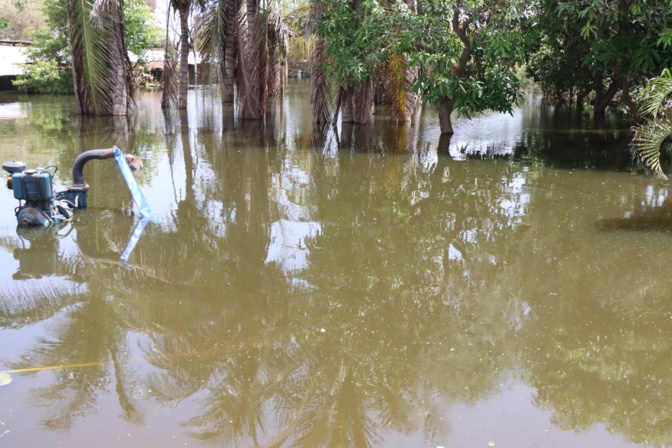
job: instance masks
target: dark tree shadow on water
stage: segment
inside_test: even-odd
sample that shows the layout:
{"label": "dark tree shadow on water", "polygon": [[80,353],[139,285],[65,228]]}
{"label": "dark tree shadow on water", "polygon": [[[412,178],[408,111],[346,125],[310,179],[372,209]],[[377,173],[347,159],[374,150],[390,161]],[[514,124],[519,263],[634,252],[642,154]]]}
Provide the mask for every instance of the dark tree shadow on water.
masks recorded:
{"label": "dark tree shadow on water", "polygon": [[640,207],[630,214],[626,216],[613,218],[606,218],[597,220],[595,224],[597,228],[603,231],[617,231],[621,230],[632,231],[664,231],[668,232],[672,231],[672,202],[666,200],[662,205],[657,207],[643,206]]}

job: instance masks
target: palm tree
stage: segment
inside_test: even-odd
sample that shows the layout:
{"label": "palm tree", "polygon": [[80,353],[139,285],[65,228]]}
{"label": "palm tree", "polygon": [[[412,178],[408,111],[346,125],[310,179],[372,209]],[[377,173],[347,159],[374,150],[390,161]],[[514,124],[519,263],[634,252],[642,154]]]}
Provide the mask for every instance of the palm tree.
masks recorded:
{"label": "palm tree", "polygon": [[196,44],[204,59],[210,63],[223,86],[224,90],[222,97],[223,102],[234,102],[234,83],[239,107],[239,116],[244,119],[261,119],[265,113],[269,98],[282,95],[286,78],[283,70],[289,32],[281,17],[278,2],[269,2],[262,8],[258,0],[216,0],[204,8],[206,12],[198,19]]}
{"label": "palm tree", "polygon": [[[403,55],[383,51],[378,56],[381,60],[370,69],[369,77],[365,80],[354,80],[350,77],[338,79],[328,79],[325,73],[325,68],[334,63],[327,58],[327,47],[331,45],[337,46],[342,44],[329,41],[330,36],[317,36],[312,55],[312,87],[311,102],[313,109],[313,118],[316,123],[335,122],[340,110],[342,123],[365,124],[369,122],[377,90],[380,85],[390,116],[400,121],[408,121],[420,103],[420,97],[412,91],[412,86],[417,76],[417,69],[408,67],[408,59]],[[330,6],[321,0],[311,0],[311,32],[317,31],[318,25],[322,20],[324,10]],[[417,13],[417,3],[413,0],[404,0],[412,12]],[[354,2],[353,9],[361,7],[361,2]],[[388,7],[399,0],[388,0]],[[334,90],[338,90],[338,95],[333,94]],[[372,43],[371,48],[376,46]]]}
{"label": "palm tree", "polygon": [[130,81],[130,67],[124,37],[124,26],[123,5],[121,0],[67,0],[67,13],[70,26],[69,35],[76,106],[79,113],[89,115],[126,115],[128,107],[133,103],[132,88]]}
{"label": "palm tree", "polygon": [[638,161],[647,173],[653,173],[659,177],[667,179],[660,164],[661,146],[666,139],[672,136],[672,118],[669,113],[672,109],[672,73],[666,68],[660,76],[651,80],[642,93],[640,99],[641,103],[640,116],[649,118],[644,124],[633,127],[634,135],[631,146]]}
{"label": "palm tree", "polygon": [[189,32],[188,19],[194,5],[193,0],[171,0],[170,6],[179,14],[180,28],[179,59],[178,94],[178,109],[186,109],[187,105],[188,81],[189,81],[188,66],[189,42]]}

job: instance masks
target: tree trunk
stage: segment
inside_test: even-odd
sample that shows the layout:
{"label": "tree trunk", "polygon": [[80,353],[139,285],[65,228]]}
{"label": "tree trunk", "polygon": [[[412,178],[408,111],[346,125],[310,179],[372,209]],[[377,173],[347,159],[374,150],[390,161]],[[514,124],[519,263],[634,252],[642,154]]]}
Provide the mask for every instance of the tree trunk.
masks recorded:
{"label": "tree trunk", "polygon": [[268,61],[268,78],[267,82],[268,90],[268,96],[273,97],[281,97],[283,94],[284,86],[282,82],[281,67],[280,55],[278,51],[279,45],[279,38],[274,30],[269,30]]}
{"label": "tree trunk", "polygon": [[[85,22],[89,21],[92,11],[89,5],[82,2],[71,1],[67,2],[67,13],[70,26],[69,42],[71,49],[71,63],[77,112],[86,115],[126,115],[129,97],[127,78],[129,65],[127,65],[125,43],[123,37],[123,18],[121,2],[113,2],[106,8],[98,12],[100,24],[89,29],[95,39],[82,31],[86,27]],[[103,77],[94,67],[94,59],[104,59],[105,73]],[[100,43],[115,50],[109,53],[102,48]]]}
{"label": "tree trunk", "polygon": [[584,89],[584,90],[578,93],[577,96],[576,100],[577,110],[582,111],[583,111],[584,107],[585,98],[590,94],[590,89]]}
{"label": "tree trunk", "polygon": [[352,89],[352,99],[350,102],[353,108],[353,121],[358,124],[365,124],[369,122],[372,112],[373,99],[375,91],[373,87],[373,82],[371,80],[359,83]]}
{"label": "tree trunk", "polygon": [[610,104],[616,93],[621,87],[621,79],[614,79],[606,90],[602,85],[602,77],[600,76],[596,80],[594,108],[594,118],[599,119],[604,118],[606,113],[606,109]]}
{"label": "tree trunk", "polygon": [[636,101],[634,101],[630,93],[630,80],[626,78],[623,78],[621,83],[622,85],[622,92],[620,98],[620,103],[627,107],[630,113],[634,117],[636,117],[638,112],[638,106]]}
{"label": "tree trunk", "polygon": [[440,126],[441,134],[446,134],[450,135],[454,134],[451,119],[451,115],[453,111],[454,107],[454,100],[445,96],[440,102],[438,107],[439,115],[439,122]]}
{"label": "tree trunk", "polygon": [[225,15],[226,24],[225,35],[224,61],[223,86],[222,100],[226,103],[234,103],[234,89],[235,77],[236,59],[238,56],[236,49],[236,44],[238,37],[238,29],[236,21],[236,2],[232,1],[227,1],[225,6],[226,10]]}
{"label": "tree trunk", "polygon": [[110,65],[111,75],[114,80],[114,88],[112,94],[112,107],[111,114],[117,116],[123,116],[127,114],[128,104],[128,95],[126,77],[127,79],[127,74],[125,56],[121,47],[119,47],[117,51],[114,52],[115,60]]}
{"label": "tree trunk", "polygon": [[[311,58],[311,104],[313,112],[313,123],[326,123],[337,120],[338,110],[335,111],[333,118],[331,115],[331,84],[324,72],[324,64],[327,58],[326,54],[324,41],[317,38],[312,51]],[[337,104],[337,109],[340,105],[341,94],[339,91],[339,98]]]}
{"label": "tree trunk", "polygon": [[242,106],[240,112],[241,118],[257,120],[262,118],[262,113],[260,77],[259,69],[260,65],[259,30],[260,31],[257,0],[246,0],[247,30],[245,54],[240,56],[240,60],[245,59],[245,65],[242,74],[245,78],[239,86],[239,93],[242,97],[241,100]]}
{"label": "tree trunk", "polygon": [[353,106],[353,87],[346,87],[342,89],[341,102],[341,108],[342,118],[341,119],[342,123],[354,123]]}
{"label": "tree trunk", "polygon": [[189,83],[188,68],[189,40],[188,18],[189,14],[189,8],[179,8],[180,28],[181,28],[180,45],[179,79],[178,92],[178,109],[186,109],[187,107],[188,81]]}

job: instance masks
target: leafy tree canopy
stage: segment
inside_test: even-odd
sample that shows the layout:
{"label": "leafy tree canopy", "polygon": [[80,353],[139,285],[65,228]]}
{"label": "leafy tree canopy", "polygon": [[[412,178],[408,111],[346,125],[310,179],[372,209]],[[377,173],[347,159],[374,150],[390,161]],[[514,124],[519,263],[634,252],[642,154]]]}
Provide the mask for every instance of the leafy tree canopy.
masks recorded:
{"label": "leafy tree canopy", "polygon": [[[31,62],[26,68],[26,73],[13,83],[22,91],[53,94],[65,94],[72,93],[72,76],[69,68],[71,61],[68,39],[68,20],[65,0],[46,0],[43,10],[46,26],[29,34],[29,38],[34,42],[27,50],[28,58]],[[144,54],[149,48],[160,46],[162,33],[159,27],[150,23],[152,14],[151,9],[141,0],[126,0],[124,4],[125,39],[128,49],[139,57],[140,62]]]}
{"label": "leafy tree canopy", "polygon": [[427,0],[418,5],[397,1],[362,0],[358,2],[324,1],[318,3],[323,10],[318,33],[325,43],[326,57],[324,68],[326,76],[342,86],[348,86],[377,77],[382,71],[380,65],[403,58],[415,73],[409,88],[419,94],[423,101],[440,106],[442,133],[452,133],[449,115],[454,109],[468,116],[487,109],[510,113],[513,105],[519,98],[520,84],[515,72],[525,59],[526,38],[525,27],[532,13],[529,3],[523,0],[502,0],[487,2],[480,0]]}
{"label": "leafy tree canopy", "polygon": [[576,95],[579,102],[593,91],[596,114],[602,114],[620,89],[622,94],[618,100],[634,112],[637,105],[630,99],[630,92],[672,64],[672,3],[668,0],[621,0],[617,1],[585,0],[566,2],[555,0],[540,0],[536,19],[536,28],[540,43],[530,59],[529,72],[547,93],[551,92],[558,98]]}
{"label": "leafy tree canopy", "polygon": [[516,67],[524,62],[526,44],[523,26],[528,12],[527,2],[512,0],[491,2],[477,1],[451,1],[431,0],[423,3],[422,14],[406,14],[407,7],[403,3],[399,5],[407,32],[403,33],[397,49],[408,54],[411,65],[422,69],[413,87],[431,104],[439,104],[446,98],[452,99],[456,110],[467,115],[489,109],[501,112],[511,112],[512,106],[519,97],[519,81],[515,75]]}

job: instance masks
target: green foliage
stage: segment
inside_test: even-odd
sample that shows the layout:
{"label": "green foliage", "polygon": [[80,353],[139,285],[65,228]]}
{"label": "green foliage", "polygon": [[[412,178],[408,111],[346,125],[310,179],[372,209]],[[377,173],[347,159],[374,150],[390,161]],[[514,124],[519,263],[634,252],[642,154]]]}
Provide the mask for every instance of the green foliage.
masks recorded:
{"label": "green foliage", "polygon": [[660,163],[661,147],[665,141],[672,136],[672,119],[669,114],[672,109],[672,74],[669,69],[665,69],[661,76],[651,80],[643,91],[640,97],[641,104],[640,113],[642,117],[646,118],[646,122],[633,128],[634,134],[631,146],[639,162],[648,173],[652,173],[662,178],[666,178]]}
{"label": "green foliage", "polygon": [[19,40],[27,40],[32,30],[41,28],[45,23],[44,15],[41,11],[42,4],[42,0],[0,0],[0,38],[4,39]]}
{"label": "green foliage", "polygon": [[43,12],[45,13],[47,26],[32,32],[29,36],[33,43],[27,50],[28,60],[32,62],[26,66],[26,72],[13,81],[14,86],[25,93],[64,94],[72,94],[73,90],[72,74],[68,67],[70,60],[70,53],[68,45],[65,9],[64,1],[46,1]]}
{"label": "green foliage", "polygon": [[[26,68],[26,73],[20,76],[13,84],[24,92],[52,94],[65,94],[72,93],[72,76],[70,71],[71,57],[68,39],[69,31],[69,23],[67,13],[66,0],[47,0],[44,5],[43,12],[45,16],[47,26],[32,32],[29,36],[33,43],[27,50],[28,58],[31,63]],[[160,46],[162,42],[162,33],[159,27],[150,24],[152,15],[151,10],[142,0],[129,0],[124,2],[125,38],[127,48],[141,60],[146,50],[153,47]]]}
{"label": "green foliage", "polygon": [[71,71],[58,66],[53,59],[48,61],[36,61],[32,64],[26,66],[26,73],[14,81],[14,85],[21,91],[25,93],[33,93],[37,92],[47,94],[68,94],[72,93],[73,84]]}
{"label": "green foliage", "polygon": [[403,2],[380,3],[376,0],[362,0],[361,2],[321,1],[323,11],[317,33],[325,42],[327,60],[324,66],[325,74],[339,86],[349,86],[375,78],[386,63],[401,55],[407,59],[409,69],[417,73],[410,86],[427,103],[438,104],[447,99],[453,103],[456,110],[468,116],[486,109],[511,113],[513,104],[520,98],[520,83],[515,73],[525,60],[526,36],[521,27],[527,19],[527,2],[519,0],[502,0],[493,2],[429,0],[422,2],[422,11],[417,12]]}
{"label": "green foliage", "polygon": [[152,9],[142,0],[129,0],[124,2],[125,34],[125,40],[128,50],[138,56],[139,61],[144,61],[145,52],[152,48],[161,47],[163,42],[163,31],[158,26],[151,24],[152,16]]}
{"label": "green foliage", "polygon": [[397,7],[406,19],[407,30],[399,45],[400,50],[409,55],[410,65],[421,69],[413,87],[427,103],[438,104],[445,98],[453,99],[456,111],[468,116],[486,109],[511,113],[513,105],[520,97],[520,83],[516,75],[517,67],[525,61],[525,38],[521,28],[523,18],[519,10],[525,4],[515,1],[502,1],[487,5],[478,1],[467,2],[460,13],[457,25],[464,34],[460,37],[455,30],[454,22],[456,2],[432,0],[424,3],[424,15],[405,14],[406,7],[402,4]]}
{"label": "green foliage", "polygon": [[372,78],[375,66],[384,59],[391,44],[390,37],[390,18],[384,9],[376,0],[363,0],[357,7],[349,3],[339,1],[335,2],[323,1],[324,10],[321,22],[317,30],[318,35],[324,39],[327,62],[324,67],[325,74],[339,85],[344,86],[351,86],[363,81],[367,81]]}
{"label": "green foliage", "polygon": [[539,43],[529,59],[529,73],[546,93],[552,93],[557,97],[570,97],[579,92],[592,91],[597,95],[609,93],[610,97],[603,100],[609,101],[620,88],[635,89],[639,86],[643,86],[646,80],[672,63],[672,11],[668,0],[634,0],[626,3],[585,0],[566,2],[555,0],[540,0],[536,18],[536,32]]}

